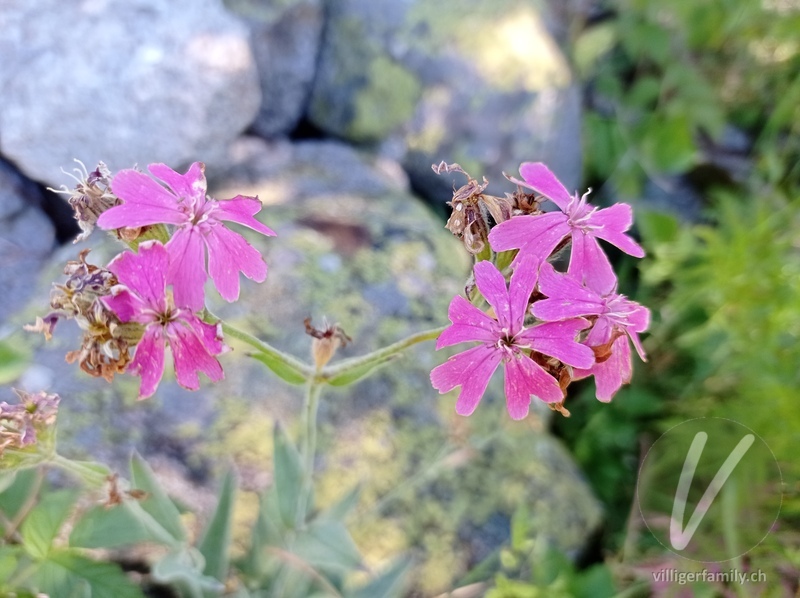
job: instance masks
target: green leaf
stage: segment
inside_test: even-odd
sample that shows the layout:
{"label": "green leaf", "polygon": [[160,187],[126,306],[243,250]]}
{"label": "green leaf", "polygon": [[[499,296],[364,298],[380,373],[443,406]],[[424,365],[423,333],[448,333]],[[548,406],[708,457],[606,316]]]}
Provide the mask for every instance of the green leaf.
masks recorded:
{"label": "green leaf", "polygon": [[25,549],[35,558],[42,559],[48,555],[52,543],[73,506],[78,494],[71,490],[62,490],[45,495],[40,501],[30,512],[22,523],[20,530]]}
{"label": "green leaf", "polygon": [[302,489],[303,475],[303,468],[301,462],[300,455],[280,425],[276,424],[274,431],[274,479],[280,516],[285,525],[290,528],[295,524],[298,506],[298,498]]}
{"label": "green leaf", "polygon": [[229,468],[222,481],[217,506],[200,543],[198,547],[205,560],[204,574],[224,582],[228,576],[229,556],[229,548],[231,540],[232,517],[235,498],[236,482],[233,470]]}
{"label": "green leaf", "polygon": [[355,507],[358,503],[362,489],[360,484],[355,486],[338,501],[318,515],[318,519],[321,520],[343,521],[347,516]]}
{"label": "green leaf", "polygon": [[16,470],[11,482],[0,494],[0,512],[9,520],[15,519],[18,514],[20,509],[31,499],[32,494],[37,491],[38,481],[40,475],[38,471],[33,469]]}
{"label": "green leaf", "polygon": [[644,128],[641,132],[644,136],[641,145],[641,149],[655,168],[663,172],[676,173],[684,171],[694,163],[697,153],[690,125],[685,115],[678,115],[668,116],[658,115],[651,118],[644,124]]}
{"label": "green leaf", "polygon": [[202,572],[205,566],[204,558],[196,549],[189,547],[184,548],[170,552],[154,564],[151,571],[154,580],[159,582],[173,585],[180,589],[180,595],[186,598],[202,598],[207,595],[219,595],[224,589],[224,585],[219,580],[206,576]]}
{"label": "green leaf", "polygon": [[141,509],[151,516],[157,523],[177,541],[184,541],[186,536],[179,512],[173,501],[169,498],[160,485],[152,470],[141,455],[135,451],[131,458],[131,483],[133,488],[147,492],[147,497],[139,503]]}
{"label": "green leaf", "polygon": [[[152,542],[163,543],[166,531],[162,534],[155,533],[130,507],[127,501],[122,504],[109,508],[97,506],[87,511],[76,524],[70,536],[70,545],[74,547],[91,548],[111,548],[143,542]],[[150,515],[137,508],[137,511],[149,517]]]}
{"label": "green leaf", "polygon": [[281,524],[281,519],[277,502],[277,495],[273,488],[261,494],[259,504],[259,512],[253,530],[249,549],[240,567],[247,576],[258,579],[266,578],[276,567],[275,561],[264,549],[269,546],[284,546]]}
{"label": "green leaf", "polygon": [[[392,354],[381,356],[376,359],[349,369],[345,369],[336,375],[327,380],[328,384],[335,386],[346,386],[376,371],[390,362],[400,357],[401,353]],[[341,368],[341,364],[339,364],[338,368]]]}
{"label": "green leaf", "polygon": [[515,510],[511,522],[511,548],[516,551],[522,551],[524,544],[528,538],[531,527],[530,515],[524,504]]}
{"label": "green leaf", "polygon": [[17,568],[18,559],[20,551],[18,546],[0,545],[0,590],[3,586],[2,585],[4,581],[10,579],[13,573]]}
{"label": "green leaf", "polygon": [[574,62],[578,71],[582,77],[588,76],[599,59],[613,48],[617,41],[616,27],[613,21],[606,21],[587,29],[580,34],[574,45]]}
{"label": "green leaf", "polygon": [[375,579],[366,585],[358,589],[351,594],[348,594],[349,598],[394,598],[404,596],[408,583],[408,575],[412,562],[411,558],[405,557],[397,559],[382,573]]}
{"label": "green leaf", "polygon": [[41,564],[35,573],[35,579],[39,586],[39,590],[53,597],[80,597],[85,596],[89,598],[143,598],[143,594],[137,585],[131,582],[117,565],[105,562],[98,562],[69,551],[53,551]]}
{"label": "green leaf", "polygon": [[305,530],[298,532],[291,546],[291,551],[313,566],[322,568],[346,570],[361,567],[361,557],[358,550],[344,525],[340,522],[325,520],[317,520],[309,524]]}
{"label": "green leaf", "polygon": [[297,385],[305,383],[307,379],[306,375],[301,371],[284,362],[277,359],[273,356],[266,353],[258,352],[250,352],[247,355],[256,359],[264,364],[274,373],[279,377],[288,383]]}
{"label": "green leaf", "polygon": [[183,598],[202,598],[206,596],[219,596],[225,588],[224,584],[218,580],[203,574],[205,566],[205,560],[200,552],[193,548],[185,546],[161,557],[153,566],[152,573],[153,577],[157,582],[170,584],[176,587]]}
{"label": "green leaf", "polygon": [[7,384],[15,380],[20,376],[27,366],[30,358],[30,351],[23,349],[22,345],[18,342],[13,343],[9,340],[4,340],[0,342],[0,384]]}
{"label": "green leaf", "polygon": [[652,246],[659,244],[672,243],[677,238],[679,231],[679,225],[676,217],[668,213],[646,210],[637,213],[637,224],[639,229],[646,244]]}

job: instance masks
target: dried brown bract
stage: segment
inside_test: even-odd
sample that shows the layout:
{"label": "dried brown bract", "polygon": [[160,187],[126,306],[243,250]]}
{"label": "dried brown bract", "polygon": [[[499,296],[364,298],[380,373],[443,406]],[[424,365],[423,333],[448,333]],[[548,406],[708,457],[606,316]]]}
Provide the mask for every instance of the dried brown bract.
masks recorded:
{"label": "dried brown bract", "polygon": [[456,236],[462,239],[467,250],[472,254],[478,254],[485,248],[490,228],[490,216],[495,224],[511,219],[513,208],[512,200],[508,197],[500,198],[483,193],[489,183],[486,178],[480,183],[463,170],[460,165],[442,162],[437,165],[432,165],[432,169],[437,174],[448,173],[461,173],[468,179],[467,183],[454,191],[452,200],[447,204],[453,208],[452,213],[445,226]]}

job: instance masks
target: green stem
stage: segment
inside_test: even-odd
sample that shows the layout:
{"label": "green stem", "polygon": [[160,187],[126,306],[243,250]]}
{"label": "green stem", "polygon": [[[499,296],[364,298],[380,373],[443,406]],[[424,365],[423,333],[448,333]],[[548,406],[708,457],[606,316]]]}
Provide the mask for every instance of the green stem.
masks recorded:
{"label": "green stem", "polygon": [[206,320],[211,320],[215,323],[221,323],[224,334],[246,343],[261,353],[268,355],[277,361],[291,368],[299,371],[309,379],[313,377],[315,371],[312,367],[281,351],[256,337],[233,326],[224,321],[206,309]]}
{"label": "green stem", "polygon": [[317,416],[322,386],[314,381],[307,383],[304,399],[303,414],[303,421],[304,427],[301,450],[301,456],[303,464],[303,473],[304,477],[298,502],[298,527],[302,527],[305,523],[307,512],[310,504],[313,487],[313,477],[317,438]]}
{"label": "green stem", "polygon": [[359,368],[374,362],[385,360],[392,355],[400,352],[418,343],[436,339],[446,327],[437,328],[417,333],[388,346],[362,356],[342,361],[335,365],[323,368],[321,372],[317,376],[318,381],[323,382],[345,373],[347,371]]}

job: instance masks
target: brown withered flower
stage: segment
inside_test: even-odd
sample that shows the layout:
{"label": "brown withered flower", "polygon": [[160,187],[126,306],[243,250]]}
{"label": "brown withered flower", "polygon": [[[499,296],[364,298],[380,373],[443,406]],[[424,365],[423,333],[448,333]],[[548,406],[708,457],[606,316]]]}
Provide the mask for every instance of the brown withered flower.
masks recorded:
{"label": "brown withered flower", "polygon": [[547,199],[542,196],[531,192],[526,192],[523,187],[527,187],[526,183],[504,172],[503,173],[506,179],[518,186],[514,193],[506,193],[506,197],[512,205],[512,215],[537,215],[541,213],[540,204]]}
{"label": "brown withered flower", "polygon": [[64,284],[56,284],[51,295],[51,307],[54,311],[43,318],[37,318],[35,324],[24,327],[28,331],[42,332],[49,339],[58,319],[74,319],[84,333],[80,349],[67,353],[66,359],[68,363],[78,362],[82,370],[95,377],[102,377],[110,382],[115,374],[124,372],[130,360],[129,348],[135,345],[142,336],[142,326],[134,322],[122,323],[119,318],[98,299],[110,294],[110,289],[118,282],[114,274],[107,270],[88,263],[85,259],[90,250],[86,249],[79,254],[79,260],[68,262],[64,271],[68,278]]}
{"label": "brown withered flower", "polygon": [[77,181],[75,188],[71,190],[64,185],[59,189],[51,189],[52,191],[69,196],[67,200],[74,211],[74,215],[82,232],[73,242],[77,242],[87,238],[95,227],[99,215],[121,202],[110,190],[111,172],[103,162],[99,162],[95,170],[89,173],[83,163],[76,159],[81,168],[74,168],[75,175],[62,170],[66,174]]}
{"label": "brown withered flower", "polygon": [[6,448],[22,449],[37,443],[37,433],[41,434],[55,424],[60,396],[43,392],[32,394],[21,390],[14,389],[21,402],[13,405],[0,401],[0,457]]}
{"label": "brown withered flower", "polygon": [[304,322],[306,334],[313,336],[311,351],[318,371],[327,364],[340,346],[346,346],[347,342],[352,342],[352,338],[348,336],[338,324],[330,325],[327,321],[323,320],[323,329],[317,329],[311,325],[311,318],[305,318]]}
{"label": "brown withered flower", "polygon": [[437,174],[448,173],[461,173],[468,179],[467,184],[454,191],[452,200],[447,204],[454,209],[445,226],[449,230],[464,242],[466,249],[472,254],[478,254],[485,248],[490,228],[489,221],[490,215],[496,224],[511,218],[514,206],[511,197],[500,198],[483,193],[488,185],[486,177],[481,184],[461,168],[457,163],[449,164],[443,161],[437,165],[432,165],[432,169]]}

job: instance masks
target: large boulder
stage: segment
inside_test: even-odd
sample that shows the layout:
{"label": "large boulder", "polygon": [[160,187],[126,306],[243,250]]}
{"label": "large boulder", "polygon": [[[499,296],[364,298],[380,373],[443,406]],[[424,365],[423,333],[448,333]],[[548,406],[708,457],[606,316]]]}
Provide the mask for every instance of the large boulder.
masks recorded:
{"label": "large boulder", "polygon": [[[429,371],[449,355],[427,342],[414,348],[374,376],[346,389],[324,391],[320,411],[320,444],[317,460],[317,505],[329,505],[359,482],[364,485],[357,516],[350,524],[370,567],[408,549],[420,556],[415,584],[424,596],[448,589],[462,574],[508,538],[510,516],[523,503],[535,517],[534,532],[538,538],[573,555],[579,551],[600,519],[600,507],[570,456],[546,430],[550,411],[537,404],[528,420],[514,423],[506,414],[499,375],[476,413],[468,419],[454,414],[455,392],[442,397],[430,386]],[[228,321],[301,358],[309,359],[310,338],[305,334],[303,320],[338,322],[354,339],[336,358],[360,355],[416,332],[447,323],[447,304],[463,287],[470,263],[464,250],[422,203],[409,194],[402,170],[395,162],[373,159],[335,142],[272,143],[250,137],[233,144],[226,161],[208,167],[216,198],[257,194],[266,206],[258,217],[278,233],[273,239],[245,233],[265,255],[271,271],[263,285],[244,281],[241,300],[231,305],[211,299],[212,309]],[[230,339],[235,352],[221,356],[226,379],[215,386],[205,381],[198,393],[182,390],[169,372],[152,400],[135,402],[138,379],[122,375],[111,385],[100,379],[92,379],[64,363],[64,353],[76,345],[77,330],[67,322],[47,346],[32,338],[26,341],[37,345],[34,370],[24,379],[46,383],[63,397],[60,415],[60,451],[72,457],[98,457],[121,469],[133,447],[145,455],[179,500],[203,511],[213,500],[210,480],[231,459],[237,464],[243,486],[237,519],[245,533],[256,503],[253,492],[270,483],[271,427],[280,420],[296,435],[302,390],[282,382],[246,354],[247,346]],[[52,265],[38,294],[39,315],[46,311],[48,283],[78,248],[69,248]],[[93,235],[91,260],[101,264],[119,250],[99,234]],[[33,319],[33,309],[19,317]]]}
{"label": "large boulder", "polygon": [[41,268],[54,249],[56,240],[54,227],[46,215],[39,208],[43,196],[37,186],[24,178],[7,162],[0,160],[0,255],[2,255],[2,268],[0,268],[0,286],[3,298],[3,310],[0,316],[0,322],[4,321],[9,315],[23,307],[36,288]]}
{"label": "large boulder", "polygon": [[30,177],[52,186],[62,183],[61,168],[71,168],[75,157],[92,166],[101,157],[114,169],[147,162],[185,163],[199,156],[209,160],[253,121],[260,102],[257,71],[249,45],[247,28],[224,9],[220,0],[112,0],[74,3],[55,0],[33,2],[2,2],[0,10],[0,151]]}
{"label": "large boulder", "polygon": [[291,133],[303,118],[308,102],[315,73],[322,31],[324,12],[321,0],[226,0],[226,5],[245,20],[251,31],[251,42],[259,74],[262,96],[261,107],[251,128],[253,132],[266,138],[277,137]]}
{"label": "large boulder", "polygon": [[429,166],[440,161],[458,162],[475,177],[486,175],[490,181],[489,192],[501,193],[502,171],[513,172],[522,160],[545,160],[570,189],[576,187],[581,175],[580,118],[580,93],[567,61],[545,26],[550,19],[545,3],[526,0],[501,0],[493,2],[467,2],[452,0],[411,0],[403,3],[390,0],[339,0],[327,3],[328,17],[309,113],[310,120],[322,130],[357,143],[380,143],[384,152],[401,161],[409,173],[415,188],[430,198],[445,200],[453,184],[449,177],[436,178]]}

